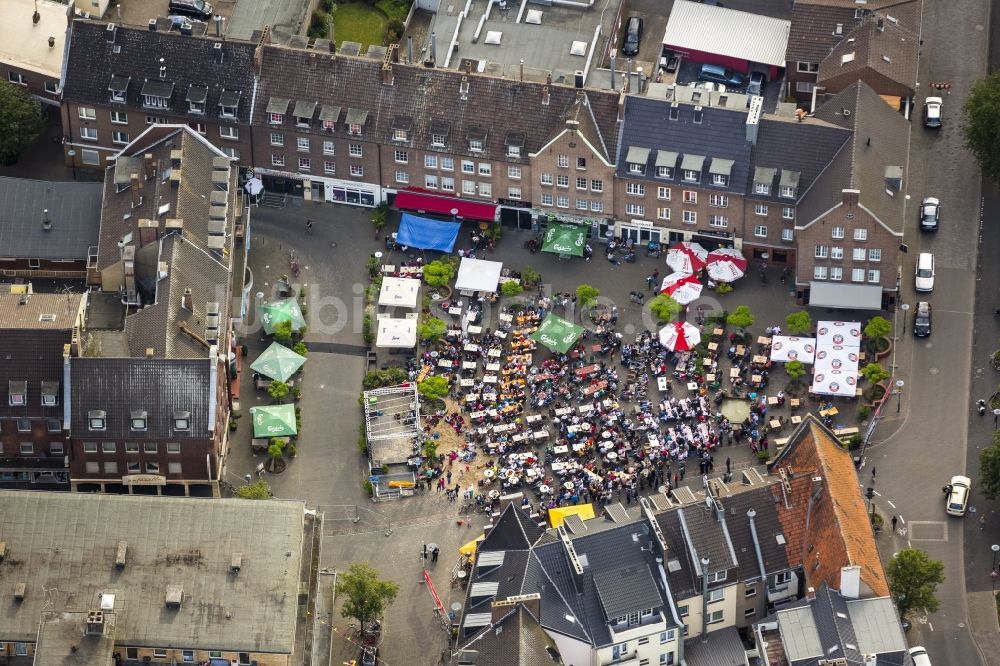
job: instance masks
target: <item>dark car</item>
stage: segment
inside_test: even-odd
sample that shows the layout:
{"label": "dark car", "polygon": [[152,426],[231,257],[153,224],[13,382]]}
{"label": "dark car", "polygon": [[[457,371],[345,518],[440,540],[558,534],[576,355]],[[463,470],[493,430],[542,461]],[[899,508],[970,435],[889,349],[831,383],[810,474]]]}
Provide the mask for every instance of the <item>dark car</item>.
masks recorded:
{"label": "dark car", "polygon": [[703,64],[698,76],[699,80],[722,84],[731,88],[738,88],[743,84],[744,78],[742,74],[717,65],[707,64]]}
{"label": "dark car", "polygon": [[202,0],[169,0],[169,5],[168,10],[170,14],[188,16],[198,19],[211,19],[213,15],[213,10],[212,5]]}
{"label": "dark car", "polygon": [[641,39],[643,30],[643,21],[641,17],[633,16],[628,19],[626,25],[622,49],[622,53],[626,56],[634,56],[638,54]]}
{"label": "dark car", "polygon": [[940,222],[940,203],[938,199],[933,197],[925,197],[922,202],[919,209],[919,218],[921,230],[937,230]]}
{"label": "dark car", "polygon": [[931,334],[932,322],[932,308],[928,302],[918,302],[915,311],[913,325],[913,335],[917,337],[926,337]]}

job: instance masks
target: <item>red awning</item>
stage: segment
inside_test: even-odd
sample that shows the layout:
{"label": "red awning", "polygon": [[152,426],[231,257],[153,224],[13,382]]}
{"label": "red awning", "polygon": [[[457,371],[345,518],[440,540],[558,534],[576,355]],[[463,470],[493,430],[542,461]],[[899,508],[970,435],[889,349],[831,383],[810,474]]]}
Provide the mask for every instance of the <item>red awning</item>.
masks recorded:
{"label": "red awning", "polygon": [[395,205],[398,209],[403,209],[426,213],[456,217],[460,219],[486,221],[493,222],[495,219],[497,206],[493,204],[467,201],[462,199],[421,194],[405,191],[396,194]]}

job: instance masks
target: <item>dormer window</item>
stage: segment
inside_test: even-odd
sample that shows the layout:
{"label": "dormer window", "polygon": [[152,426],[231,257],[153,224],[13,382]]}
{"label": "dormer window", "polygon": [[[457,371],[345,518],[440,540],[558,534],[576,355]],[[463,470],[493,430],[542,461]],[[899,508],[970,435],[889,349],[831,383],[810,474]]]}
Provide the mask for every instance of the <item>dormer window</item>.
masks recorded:
{"label": "dormer window", "polygon": [[685,182],[698,182],[700,179],[700,173],[697,171],[685,169],[686,170],[682,170],[682,177]]}
{"label": "dormer window", "polygon": [[795,194],[795,188],[787,186],[782,186],[780,189],[780,196],[784,198],[794,198]]}
{"label": "dormer window", "polygon": [[507,146],[507,156],[513,158],[521,158],[521,146]]}
{"label": "dormer window", "polygon": [[393,129],[393,140],[403,142],[407,141],[407,131],[404,129]]}
{"label": "dormer window", "polygon": [[208,87],[199,85],[191,85],[188,90],[186,100],[189,105],[189,113],[204,114],[206,110],[206,103],[208,91]]}
{"label": "dormer window", "polygon": [[431,143],[433,147],[445,147],[446,137],[444,134],[432,134],[432,138]]}
{"label": "dormer window", "polygon": [[116,103],[123,103],[127,101],[127,88],[131,77],[113,75],[108,89],[110,93],[110,101]]}
{"label": "dormer window", "polygon": [[27,381],[9,381],[8,387],[9,401],[9,406],[25,406],[27,397]]}
{"label": "dormer window", "polygon": [[323,131],[328,132],[333,132],[335,128],[335,121],[323,120],[322,123],[322,127]]}
{"label": "dormer window", "polygon": [[134,410],[130,412],[130,427],[132,431],[147,431],[147,412],[144,410]]}
{"label": "dormer window", "polygon": [[766,183],[754,182],[754,191],[756,194],[769,195],[770,193],[770,185]]}
{"label": "dormer window", "polygon": [[269,124],[278,125],[283,124],[284,120],[284,114],[276,113],[270,113],[269,116]]}
{"label": "dormer window", "polygon": [[58,382],[43,382],[41,384],[41,402],[42,406],[54,406],[58,405],[59,386]]}
{"label": "dormer window", "polygon": [[318,103],[314,101],[297,101],[294,107],[292,114],[295,119],[296,126],[302,128],[309,128]]}
{"label": "dormer window", "polygon": [[633,146],[629,146],[625,161],[628,166],[628,173],[636,175],[644,175],[649,158],[651,149]]}
{"label": "dormer window", "polygon": [[146,108],[157,109],[164,109],[169,107],[174,85],[172,82],[161,80],[147,80],[143,84],[141,94],[143,99],[143,103]]}
{"label": "dormer window", "polygon": [[794,199],[796,195],[800,177],[800,172],[784,170],[782,170],[780,175],[779,186],[779,196],[785,198]]}
{"label": "dormer window", "polygon": [[88,418],[89,430],[94,431],[102,431],[106,429],[106,412],[102,410],[90,410],[88,413]]}
{"label": "dormer window", "polygon": [[771,188],[777,169],[757,166],[755,169],[753,179],[753,190],[755,194],[764,195],[771,195]]}
{"label": "dormer window", "polygon": [[190,412],[181,410],[179,410],[174,412],[173,416],[174,424],[174,431],[190,431]]}
{"label": "dormer window", "polygon": [[645,167],[643,164],[633,163],[629,162],[628,165],[629,174],[634,174],[641,175],[645,172]]}
{"label": "dormer window", "polygon": [[361,135],[362,131],[362,126],[359,124],[350,124],[348,128],[349,134],[354,135]]}
{"label": "dormer window", "polygon": [[506,155],[511,158],[520,158],[522,154],[522,149],[524,145],[524,136],[520,133],[507,133],[505,139]]}
{"label": "dormer window", "polygon": [[474,152],[479,152],[483,151],[484,145],[482,139],[470,139],[469,144],[469,149]]}
{"label": "dormer window", "polygon": [[323,131],[331,133],[335,131],[336,125],[340,115],[340,106],[323,105],[320,109],[319,115],[319,119],[321,122]]}
{"label": "dormer window", "polygon": [[658,166],[657,169],[657,177],[665,179],[673,179],[673,168],[665,166]]}
{"label": "dormer window", "polygon": [[352,108],[348,108],[345,120],[348,127],[349,134],[356,136],[361,136],[368,116],[368,111]]}
{"label": "dormer window", "polygon": [[223,90],[219,96],[220,117],[225,118],[236,118],[240,96],[239,92]]}
{"label": "dormer window", "polygon": [[268,119],[268,123],[272,125],[280,125],[284,123],[284,118],[291,100],[281,98],[271,97],[268,101],[265,111]]}
{"label": "dormer window", "polygon": [[728,186],[734,163],[734,160],[712,157],[709,169],[712,185],[725,187]]}

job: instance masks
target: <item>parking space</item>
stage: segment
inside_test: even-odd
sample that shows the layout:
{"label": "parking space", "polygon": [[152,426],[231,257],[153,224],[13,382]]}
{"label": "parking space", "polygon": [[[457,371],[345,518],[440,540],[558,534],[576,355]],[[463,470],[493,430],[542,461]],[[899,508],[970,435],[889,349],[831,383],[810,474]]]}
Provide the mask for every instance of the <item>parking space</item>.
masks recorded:
{"label": "parking space", "polygon": [[[653,72],[661,54],[663,37],[667,21],[673,1],[669,0],[665,2],[654,0],[626,0],[623,14],[622,29],[623,31],[628,18],[634,16],[642,18],[644,26],[639,52],[633,59],[633,67],[642,66],[645,73]],[[617,65],[617,69],[624,69],[622,46],[623,35],[621,31],[616,35],[615,48],[621,64]]]}
{"label": "parking space", "polygon": [[[168,0],[130,0],[126,2],[119,1],[115,8],[110,10],[105,18],[128,25],[145,26],[149,20],[169,16]],[[205,0],[211,5],[215,13],[222,16],[224,20],[224,24],[228,24],[230,18],[236,5],[236,0]],[[207,29],[210,31],[214,30],[214,26],[208,24]]]}

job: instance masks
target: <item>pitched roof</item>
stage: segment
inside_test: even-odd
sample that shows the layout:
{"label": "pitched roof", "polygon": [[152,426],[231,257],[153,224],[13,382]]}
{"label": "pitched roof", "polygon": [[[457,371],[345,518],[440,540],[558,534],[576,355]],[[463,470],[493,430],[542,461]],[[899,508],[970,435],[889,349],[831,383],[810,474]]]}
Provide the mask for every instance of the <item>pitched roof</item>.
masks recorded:
{"label": "pitched roof", "polygon": [[806,538],[809,545],[803,563],[808,584],[817,589],[823,583],[840,590],[841,567],[859,566],[862,583],[876,596],[887,596],[889,592],[886,576],[880,560],[865,502],[860,491],[852,457],[839,443],[835,435],[813,416],[809,414],[791,437],[789,442],[771,464],[771,469],[783,468],[809,477],[815,494],[806,503]]}
{"label": "pitched roof", "polygon": [[[844,189],[858,190],[861,205],[873,214],[882,225],[896,233],[902,233],[904,197],[887,184],[887,167],[898,167],[902,178],[908,175],[901,172],[905,165],[910,125],[902,115],[893,110],[864,82],[859,81],[826,101],[815,113],[815,118],[852,130],[853,135],[803,196],[797,217],[806,227],[827,211],[841,203]],[[886,192],[892,188],[892,195]]]}
{"label": "pitched roof", "polygon": [[[732,160],[727,186],[712,186],[722,192],[745,193],[747,185],[751,147],[746,138],[746,114],[744,110],[732,110],[716,107],[702,107],[701,122],[695,122],[696,106],[679,103],[676,108],[677,120],[670,120],[672,104],[664,100],[628,95],[625,102],[624,124],[619,146],[617,177],[669,183],[679,182],[681,166],[685,157],[693,156],[702,157],[701,171],[703,184],[709,181],[707,174],[711,168],[713,159]],[[632,148],[642,149],[646,158],[645,175],[631,174],[628,170],[628,155]],[[674,166],[674,177],[670,179],[656,178],[657,166]]]}
{"label": "pitched roof", "polygon": [[[13,418],[63,418],[62,382],[63,378],[63,347],[71,342],[72,334],[70,329],[26,329],[4,328],[0,330],[0,347],[4,361],[0,365],[0,417]],[[10,405],[9,394],[11,382],[18,383],[26,392],[24,407]],[[58,391],[55,405],[45,406],[42,401],[43,382],[47,390],[54,388]],[[0,310],[0,320],[4,316]]]}
{"label": "pitched roof", "polygon": [[526,550],[538,540],[545,530],[541,527],[522,509],[512,502],[503,509],[499,518],[476,550],[483,551],[491,551]]}
{"label": "pitched roof", "polygon": [[[139,434],[131,428],[132,411],[146,412],[146,430],[140,433],[144,439],[163,438],[170,439],[207,438],[212,436],[214,425],[211,421],[215,397],[211,392],[211,360],[198,360],[76,357],[71,359],[71,429],[76,437],[124,439]],[[90,430],[89,416],[94,411],[104,412],[105,430],[95,431]],[[177,411],[188,412],[189,431],[175,430],[175,415]]]}
{"label": "pitched roof", "polygon": [[684,535],[685,535],[688,547],[691,551],[692,560],[697,576],[702,574],[701,559],[709,558],[708,571],[715,572],[727,570],[736,566],[737,562],[732,544],[730,540],[724,515],[718,515],[715,508],[710,508],[701,503],[677,509]]}
{"label": "pitched roof", "polygon": [[[22,258],[87,260],[90,248],[97,245],[100,225],[101,200],[103,188],[97,183],[41,181],[6,177],[0,177],[0,243],[4,256]],[[49,229],[42,227],[45,220],[52,222]]]}
{"label": "pitched roof", "polygon": [[[376,137],[381,143],[393,143],[393,121],[402,117],[413,121],[406,141],[394,143],[480,158],[508,161],[506,145],[509,136],[516,133],[523,142],[521,153],[523,161],[566,127],[566,120],[573,116],[577,103],[577,90],[571,86],[530,82],[402,63],[392,63],[392,85],[383,84],[382,60],[319,53],[315,51],[270,44],[263,47],[257,123],[265,124],[266,99],[319,100],[319,111],[339,109],[334,132],[346,132],[345,118],[352,110],[368,112],[361,137]],[[592,123],[581,114],[580,132],[600,131],[600,136],[585,136],[595,148],[610,145],[615,135],[618,94],[604,90],[586,90],[582,101],[594,116]],[[483,140],[483,151],[469,151],[469,140],[473,135]],[[445,136],[445,148],[431,146],[431,133]],[[298,72],[296,76],[287,76],[288,71]]]}
{"label": "pitched roof", "polygon": [[[789,201],[780,196],[780,172],[785,171],[799,174],[795,200],[801,200],[852,135],[850,130],[815,118],[806,118],[800,122],[792,118],[774,115],[761,118],[756,143],[753,147],[750,166],[751,180],[756,176],[758,168],[774,169],[769,195],[762,195],[747,187],[748,194],[755,199],[768,199],[776,201]],[[803,145],[808,145],[810,150],[801,150]]]}
{"label": "pitched roof", "polygon": [[[107,22],[75,19],[65,71],[64,101],[106,106],[110,104],[109,86],[113,77],[128,82],[123,109],[142,109],[142,89],[146,82],[171,83],[169,114],[189,116],[193,119],[220,118],[219,100],[224,91],[241,93],[235,119],[242,123],[248,122],[253,84],[255,44],[231,39],[219,39],[207,36],[185,36],[176,31],[151,31],[145,28],[118,25],[113,43],[107,39]],[[204,113],[190,113],[186,98],[192,86],[208,87]],[[166,75],[161,80],[161,58]]]}
{"label": "pitched roof", "polygon": [[[837,44],[841,43],[857,21],[855,18],[856,6],[853,0],[849,3],[837,4],[821,4],[810,2],[795,2],[792,9],[791,20],[786,57],[788,61],[819,63],[826,57]],[[838,24],[842,27],[839,34],[835,31]]]}
{"label": "pitched roof", "polygon": [[917,33],[905,27],[896,20],[887,20],[883,13],[869,14],[851,31],[849,35],[832,49],[827,57],[822,60],[817,75],[817,82],[821,85],[836,79],[847,80],[861,76],[865,70],[870,70],[895,83],[899,84],[912,92],[916,85],[919,38]]}
{"label": "pitched roof", "polygon": [[[737,557],[740,580],[749,580],[760,578],[760,568],[762,564],[766,573],[773,573],[791,568],[787,552],[787,538],[783,531],[771,490],[775,483],[750,489],[719,499],[726,511],[726,524]],[[763,562],[759,564],[754,545],[753,535],[750,529],[750,520],[747,514],[751,510],[755,511],[754,520],[758,544]]]}
{"label": "pitched roof", "polygon": [[[454,652],[450,663],[454,666],[461,664],[474,663],[478,666],[551,666],[563,663],[556,644],[543,628],[537,617],[521,603],[517,603],[500,618],[486,626]],[[475,662],[468,660],[472,652],[476,653]]]}

